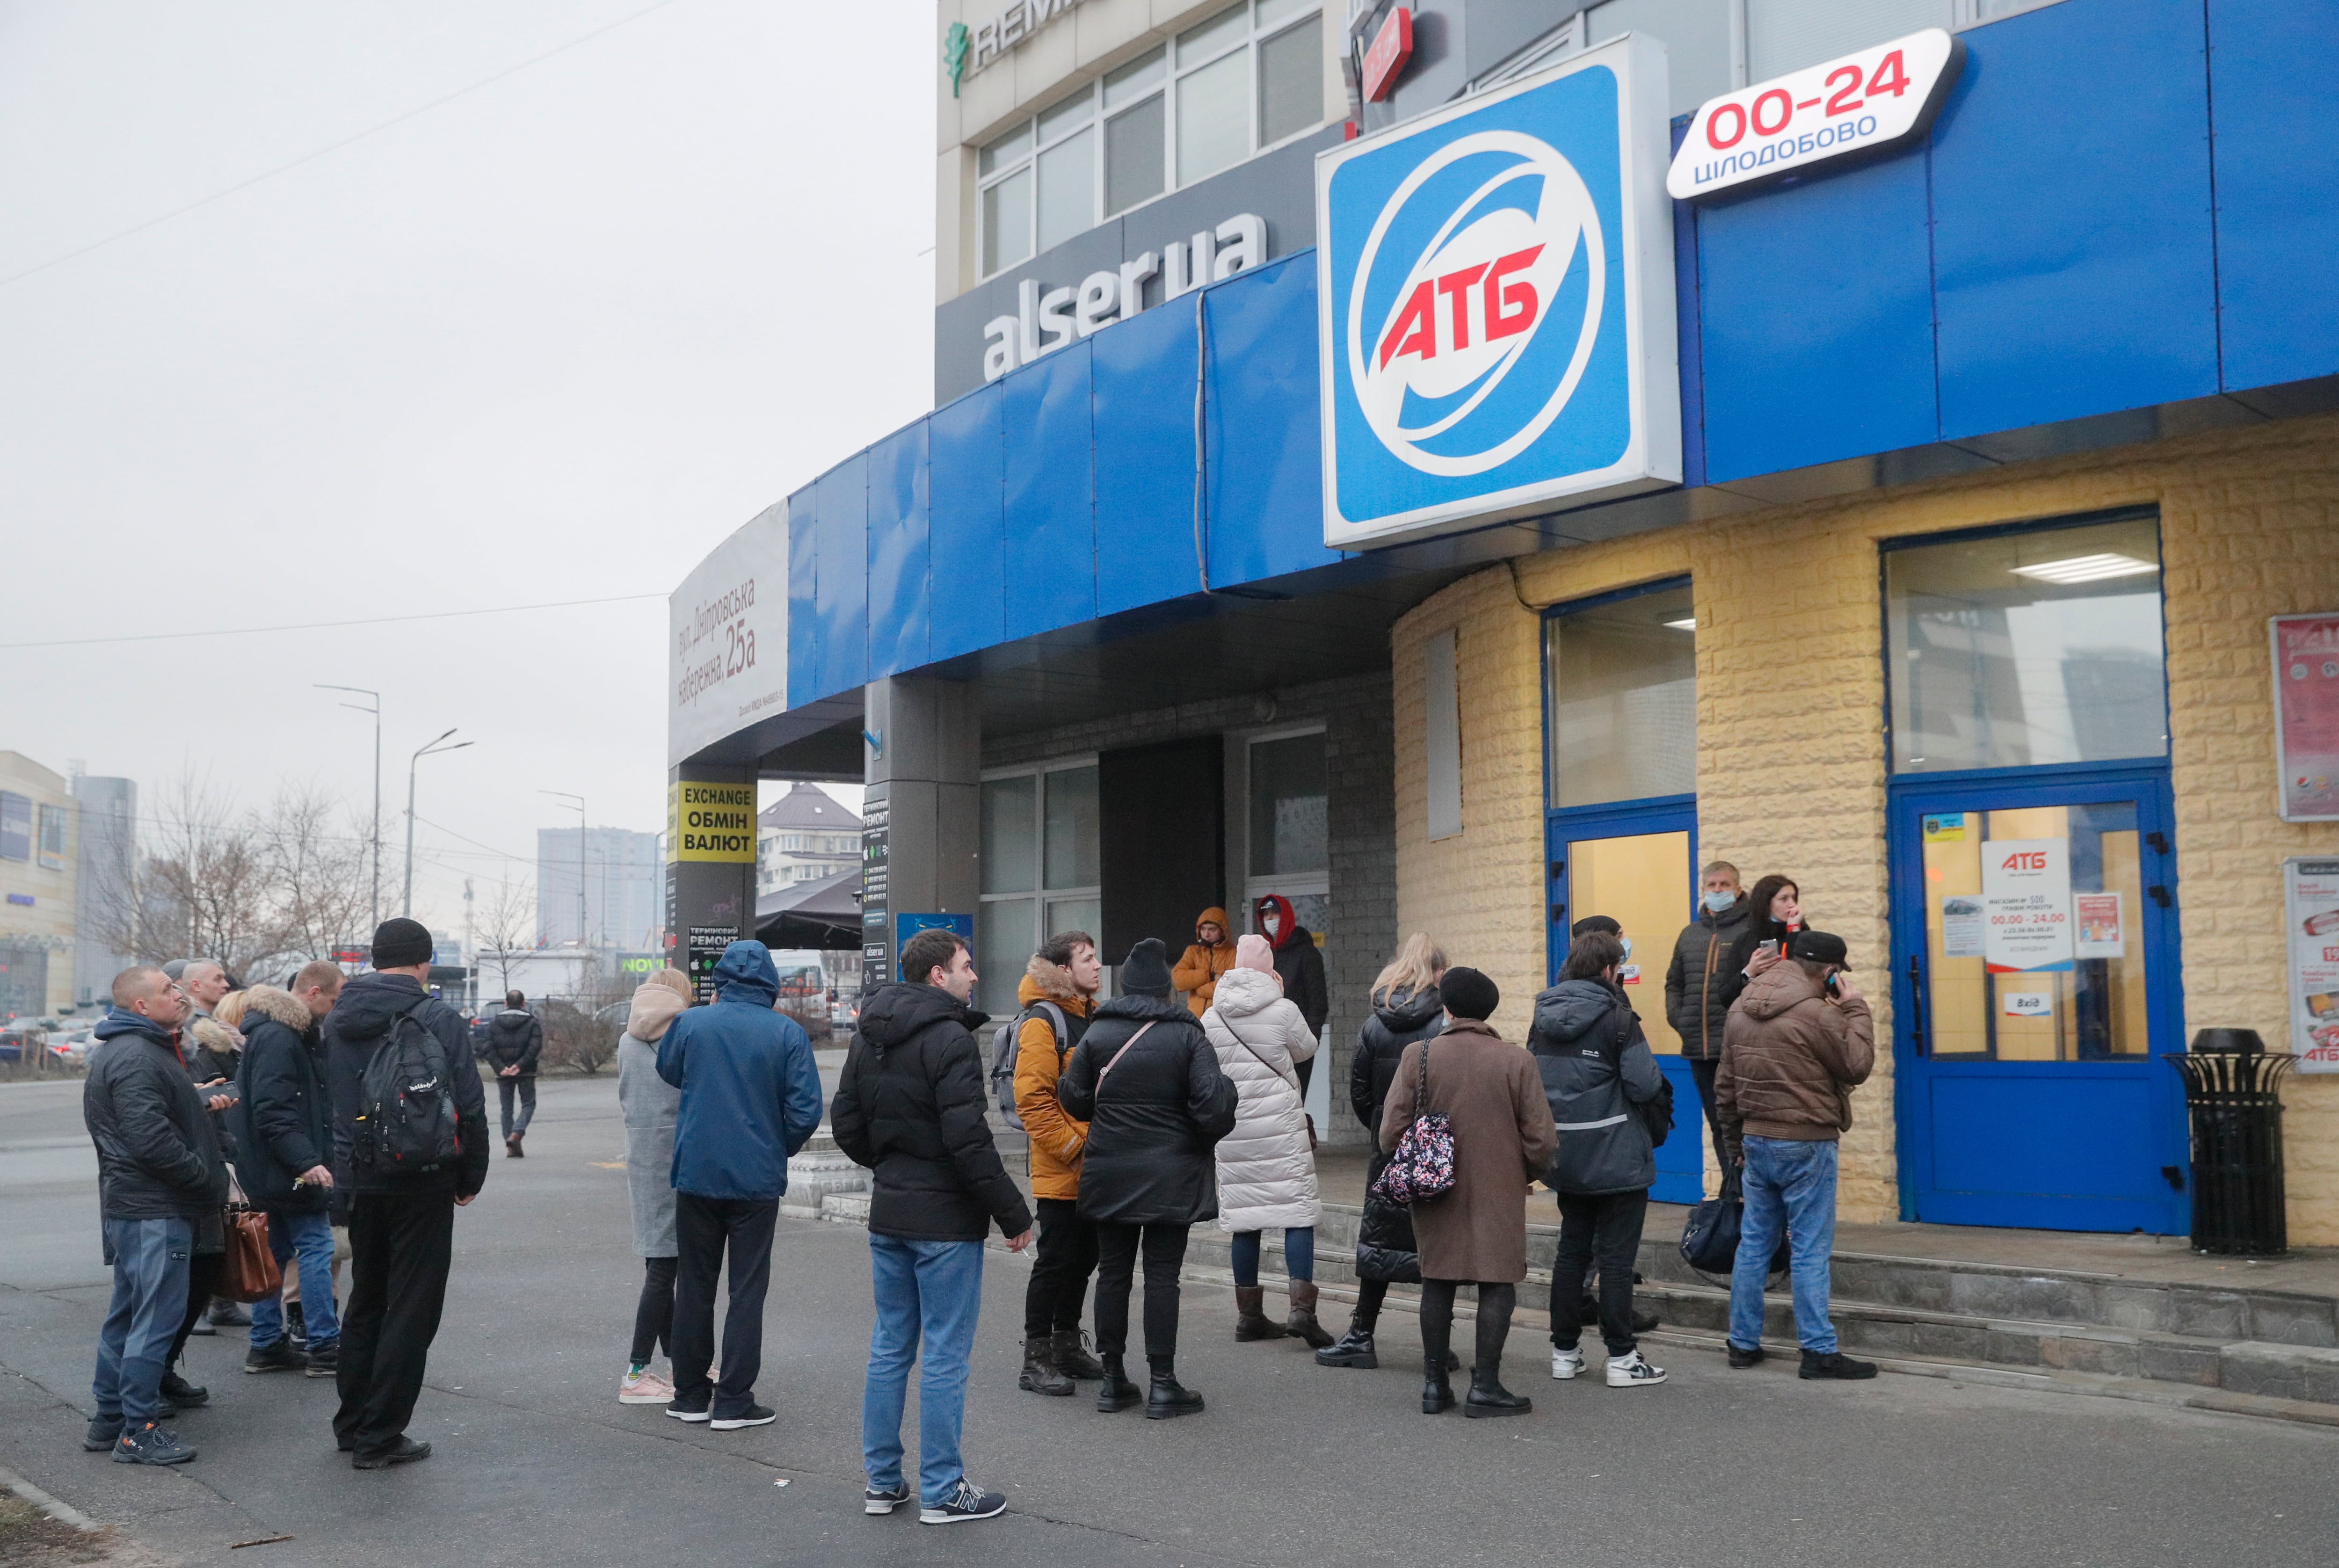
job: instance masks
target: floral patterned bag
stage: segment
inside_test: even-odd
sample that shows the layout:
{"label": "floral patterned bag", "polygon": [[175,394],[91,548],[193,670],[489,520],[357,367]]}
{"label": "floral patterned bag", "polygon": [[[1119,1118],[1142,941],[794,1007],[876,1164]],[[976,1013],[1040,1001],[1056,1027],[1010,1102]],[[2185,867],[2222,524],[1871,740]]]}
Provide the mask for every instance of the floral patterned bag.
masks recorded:
{"label": "floral patterned bag", "polygon": [[1440,1198],[1452,1190],[1456,1181],[1454,1141],[1447,1114],[1428,1110],[1427,1060],[1431,1045],[1425,1040],[1417,1064],[1415,1119],[1406,1129],[1389,1160],[1373,1185],[1371,1196],[1377,1200],[1400,1207]]}

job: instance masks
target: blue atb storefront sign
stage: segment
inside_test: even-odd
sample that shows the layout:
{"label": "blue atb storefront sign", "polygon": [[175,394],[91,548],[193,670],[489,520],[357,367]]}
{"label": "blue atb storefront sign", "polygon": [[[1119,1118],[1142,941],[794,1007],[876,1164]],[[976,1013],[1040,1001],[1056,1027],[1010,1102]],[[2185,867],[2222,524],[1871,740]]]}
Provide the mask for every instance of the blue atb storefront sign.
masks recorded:
{"label": "blue atb storefront sign", "polygon": [[1664,194],[1666,64],[1662,44],[1628,36],[1515,84],[1318,156],[1318,331],[1323,380],[1326,546],[1354,549],[1680,482],[1681,448],[1669,202]]}

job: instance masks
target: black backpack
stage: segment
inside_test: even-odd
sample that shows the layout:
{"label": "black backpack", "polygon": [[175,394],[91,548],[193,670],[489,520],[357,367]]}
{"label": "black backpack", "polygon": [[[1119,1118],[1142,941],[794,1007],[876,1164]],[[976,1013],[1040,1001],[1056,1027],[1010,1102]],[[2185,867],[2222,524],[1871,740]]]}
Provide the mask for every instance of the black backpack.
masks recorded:
{"label": "black backpack", "polygon": [[1014,1073],[1019,1052],[1021,1030],[1025,1022],[1035,1018],[1046,1018],[1052,1031],[1061,1066],[1065,1053],[1069,1029],[1062,1008],[1053,1001],[1039,1000],[1015,1016],[993,1036],[994,1060],[990,1074],[990,1085],[1004,1121],[1021,1130],[1023,1125],[1015,1109]]}
{"label": "black backpack", "polygon": [[361,1071],[360,1109],[354,1123],[351,1156],[353,1162],[378,1174],[430,1172],[460,1157],[459,1119],[453,1097],[448,1054],[440,1041],[409,1011],[398,1013],[387,1036],[375,1049]]}

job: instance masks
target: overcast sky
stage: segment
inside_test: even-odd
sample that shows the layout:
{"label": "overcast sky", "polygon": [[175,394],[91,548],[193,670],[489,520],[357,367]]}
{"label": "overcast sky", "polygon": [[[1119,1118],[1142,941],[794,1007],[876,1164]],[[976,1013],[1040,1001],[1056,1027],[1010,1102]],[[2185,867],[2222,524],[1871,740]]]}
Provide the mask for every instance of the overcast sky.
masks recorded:
{"label": "overcast sky", "polygon": [[[403,0],[0,1],[0,749],[138,780],[145,807],[187,769],[258,805],[286,778],[320,778],[364,810],[372,794],[372,725],[316,681],[381,691],[386,883],[396,883],[410,753],[451,725],[475,746],[420,763],[416,914],[459,930],[463,876],[532,875],[536,829],[577,821],[546,789],[585,794],[595,824],[663,827],[666,594],[720,537],[834,462],[932,406],[933,7],[924,0]],[[60,647],[57,642],[655,594],[630,603],[362,627]]]}

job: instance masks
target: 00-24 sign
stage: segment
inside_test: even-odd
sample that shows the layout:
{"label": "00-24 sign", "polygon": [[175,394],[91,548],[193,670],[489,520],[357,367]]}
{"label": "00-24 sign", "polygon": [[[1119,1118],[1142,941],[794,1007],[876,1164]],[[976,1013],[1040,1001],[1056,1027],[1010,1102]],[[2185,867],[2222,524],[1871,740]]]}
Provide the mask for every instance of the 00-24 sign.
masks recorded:
{"label": "00-24 sign", "polygon": [[1884,152],[1924,135],[1959,73],[1965,53],[1963,43],[1936,27],[1714,98],[1700,107],[1669,169],[1666,189],[1676,200],[1707,196],[1844,155]]}

